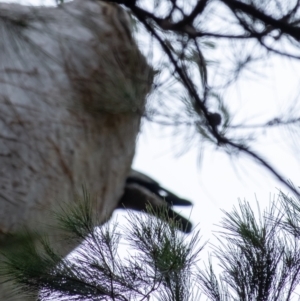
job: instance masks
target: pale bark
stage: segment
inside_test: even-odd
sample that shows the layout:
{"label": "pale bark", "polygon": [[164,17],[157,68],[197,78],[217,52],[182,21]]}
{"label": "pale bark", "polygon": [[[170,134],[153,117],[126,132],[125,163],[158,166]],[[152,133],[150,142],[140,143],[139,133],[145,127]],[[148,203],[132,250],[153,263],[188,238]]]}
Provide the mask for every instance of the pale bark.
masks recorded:
{"label": "pale bark", "polygon": [[[80,193],[83,184],[96,200],[95,207],[104,223],[116,207],[123,190],[125,180],[130,168],[135,148],[135,142],[139,129],[141,115],[144,108],[146,95],[149,91],[152,79],[152,71],[139,51],[130,33],[130,23],[127,13],[118,6],[99,2],[77,0],[57,8],[37,7],[28,7],[15,4],[0,4],[0,186],[0,228],[2,239],[8,233],[13,233],[25,225],[30,228],[42,230],[44,226],[50,223],[52,215],[51,210],[56,208],[63,202],[73,201],[75,193]],[[56,236],[55,239],[65,254],[74,246],[65,246]],[[9,300],[0,291],[0,300]]]}

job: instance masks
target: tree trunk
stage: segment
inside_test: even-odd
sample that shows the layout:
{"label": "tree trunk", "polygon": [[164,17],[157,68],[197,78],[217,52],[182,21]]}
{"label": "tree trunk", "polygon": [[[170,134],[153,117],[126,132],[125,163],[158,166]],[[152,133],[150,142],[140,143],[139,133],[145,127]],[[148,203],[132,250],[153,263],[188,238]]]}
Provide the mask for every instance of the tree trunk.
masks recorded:
{"label": "tree trunk", "polygon": [[[52,210],[65,202],[73,201],[76,194],[85,186],[92,197],[96,198],[95,207],[104,223],[115,209],[122,193],[125,180],[130,168],[135,148],[135,142],[145,104],[145,98],[150,89],[152,81],[152,71],[139,51],[131,35],[130,20],[126,12],[117,5],[87,0],[76,0],[57,8],[21,6],[17,4],[0,4],[0,173],[0,229],[2,241],[8,233],[14,233],[24,226],[41,230],[51,222]],[[62,252],[66,254],[75,246],[67,246],[54,237]],[[0,300],[9,300],[2,287],[2,292],[0,286]],[[10,300],[26,300],[21,296]]]}

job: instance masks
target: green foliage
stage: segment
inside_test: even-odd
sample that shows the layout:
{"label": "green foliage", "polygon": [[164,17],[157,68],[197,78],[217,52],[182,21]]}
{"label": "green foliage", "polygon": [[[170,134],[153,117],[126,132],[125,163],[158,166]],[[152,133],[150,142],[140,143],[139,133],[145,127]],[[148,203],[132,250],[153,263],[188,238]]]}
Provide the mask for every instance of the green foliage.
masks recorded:
{"label": "green foliage", "polygon": [[218,260],[221,267],[222,271],[218,280],[212,268],[212,264],[210,262],[208,269],[200,272],[199,279],[201,286],[211,300],[233,300],[248,301],[256,300],[260,301],[275,300],[291,300],[292,294],[300,280],[300,247],[298,239],[294,236],[286,232],[282,226],[285,218],[285,214],[282,207],[278,209],[277,204],[272,203],[269,209],[262,213],[255,214],[248,202],[240,202],[238,211],[235,207],[231,213],[225,213],[225,217],[221,224],[222,231],[218,232],[220,235],[220,246],[214,246],[214,255]]}
{"label": "green foliage", "polygon": [[[255,212],[247,202],[240,202],[238,208],[233,208],[232,213],[224,212],[225,216],[220,224],[220,231],[216,232],[220,245],[211,245],[212,251],[206,269],[200,269],[198,261],[204,246],[199,243],[200,237],[198,231],[189,237],[176,230],[176,223],[168,219],[164,210],[160,212],[161,220],[151,215],[129,214],[127,226],[120,227],[108,224],[98,228],[98,217],[92,211],[92,205],[88,193],[84,190],[84,198],[75,202],[72,207],[62,207],[61,212],[56,214],[59,230],[66,232],[66,239],[82,241],[82,246],[73,254],[67,258],[62,258],[51,246],[47,238],[33,233],[26,233],[16,248],[7,248],[3,255],[0,273],[5,281],[15,282],[16,290],[31,294],[40,289],[40,300],[143,300],[153,298],[164,301],[185,301],[199,299],[199,292],[203,293],[209,300],[218,301],[236,300],[243,301],[291,300],[300,281],[300,258],[299,231],[297,222],[299,213],[299,200],[281,193],[278,202],[271,203],[270,208],[261,213],[260,208]],[[127,246],[127,256],[118,252],[125,242]],[[214,268],[214,261],[218,262],[220,271],[218,276]],[[150,213],[153,208],[147,208]]]}
{"label": "green foliage", "polygon": [[[75,203],[72,207],[62,207],[61,212],[56,214],[59,229],[65,232],[66,240],[81,240],[83,244],[76,254],[64,259],[52,249],[46,238],[33,239],[29,233],[27,242],[20,245],[17,252],[5,252],[0,274],[9,281],[13,280],[20,289],[31,294],[41,289],[41,300],[45,300],[48,295],[55,294],[55,300],[94,300],[102,299],[117,300],[145,299],[153,295],[160,296],[160,300],[188,300],[190,272],[196,262],[197,255],[201,251],[201,247],[195,251],[195,245],[199,240],[199,233],[195,233],[190,242],[186,242],[186,237],[175,229],[176,223],[170,220],[170,226],[165,222],[168,218],[165,211],[161,211],[162,221],[151,216],[146,220],[140,215],[130,215],[130,224],[125,230],[124,236],[117,229],[117,225],[110,226],[109,224],[97,228],[100,222],[92,211],[91,199],[88,194],[84,191],[84,199]],[[122,237],[128,241],[133,255],[123,259],[118,252]]]}

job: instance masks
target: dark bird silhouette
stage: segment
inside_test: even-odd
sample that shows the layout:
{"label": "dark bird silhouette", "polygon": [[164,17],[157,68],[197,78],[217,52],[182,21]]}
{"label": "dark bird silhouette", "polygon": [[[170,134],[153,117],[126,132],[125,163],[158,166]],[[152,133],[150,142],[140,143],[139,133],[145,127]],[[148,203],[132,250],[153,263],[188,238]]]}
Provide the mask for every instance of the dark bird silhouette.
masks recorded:
{"label": "dark bird silhouette", "polygon": [[180,230],[186,233],[191,232],[192,228],[191,222],[185,218],[174,211],[171,207],[174,206],[191,206],[192,204],[190,201],[180,198],[171,192],[164,188],[160,186],[158,182],[140,172],[133,170],[131,170],[125,184],[124,193],[120,199],[118,208],[132,209],[138,211],[146,211],[147,205],[151,205],[153,212],[151,211],[152,214],[159,213],[160,209],[165,209],[168,217],[174,220],[177,224]]}

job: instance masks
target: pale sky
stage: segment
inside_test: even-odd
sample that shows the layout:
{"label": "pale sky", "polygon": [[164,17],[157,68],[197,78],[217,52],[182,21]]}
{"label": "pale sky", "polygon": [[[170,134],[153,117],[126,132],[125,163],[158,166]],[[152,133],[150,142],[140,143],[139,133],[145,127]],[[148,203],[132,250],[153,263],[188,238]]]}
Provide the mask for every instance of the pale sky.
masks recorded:
{"label": "pale sky", "polygon": [[[146,122],[139,137],[133,167],[151,176],[167,188],[183,197],[191,200],[194,204],[191,214],[191,218],[194,224],[200,224],[204,237],[211,237],[214,224],[219,222],[222,215],[220,209],[231,210],[233,206],[238,204],[238,199],[245,199],[255,206],[257,200],[263,210],[271,202],[277,194],[279,188],[288,193],[287,188],[283,186],[267,171],[258,165],[250,158],[244,155],[230,158],[226,153],[211,146],[206,148],[200,166],[198,162],[198,150],[196,146],[182,156],[176,156],[180,147],[174,145],[184,146],[184,142],[173,137],[167,134],[161,126]],[[281,115],[290,108],[295,117],[300,115],[299,95],[300,79],[300,62],[292,61],[277,56],[261,64],[255,72],[246,72],[244,78],[226,92],[225,99],[230,100],[230,109],[233,113],[234,123],[240,123],[259,124]],[[287,179],[291,180],[296,186],[300,186],[300,167],[299,142],[291,136],[289,131],[283,128],[279,129],[275,128],[267,131],[260,131],[256,142],[251,145]],[[190,214],[190,210],[185,209],[186,216]],[[298,105],[294,105],[295,99]],[[181,208],[177,209],[183,212]]]}

